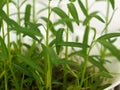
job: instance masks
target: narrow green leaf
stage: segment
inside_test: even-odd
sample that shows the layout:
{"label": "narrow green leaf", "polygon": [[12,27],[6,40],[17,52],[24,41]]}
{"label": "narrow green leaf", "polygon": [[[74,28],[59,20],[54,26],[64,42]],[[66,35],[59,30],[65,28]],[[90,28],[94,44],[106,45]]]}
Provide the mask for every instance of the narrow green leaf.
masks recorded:
{"label": "narrow green leaf", "polygon": [[4,41],[0,35],[0,41],[2,53],[2,56],[7,59],[9,56],[8,57],[8,52],[7,47]]}
{"label": "narrow green leaf", "polygon": [[109,39],[115,37],[119,37],[120,35],[120,33],[108,33],[110,34],[106,34],[101,36],[96,40],[100,41],[98,40],[104,40]]}
{"label": "narrow green leaf", "polygon": [[69,18],[62,18],[60,19],[59,19],[54,22],[54,26],[61,25],[59,24],[65,25],[67,21],[74,22],[74,20]]}
{"label": "narrow green leaf", "polygon": [[3,73],[0,74],[0,79],[4,76],[5,72],[5,70],[1,72]]}
{"label": "narrow green leaf", "polygon": [[99,40],[99,44],[100,43],[110,51],[119,61],[120,59],[120,51],[111,43],[104,40]]}
{"label": "narrow green leaf", "polygon": [[52,66],[56,66],[58,63],[57,64],[58,58],[58,57],[52,48],[48,47],[48,48],[43,44],[41,43],[45,56],[44,54],[45,58],[48,54],[50,58],[50,64],[51,62]]}
{"label": "narrow green leaf", "polygon": [[38,32],[40,31],[35,30],[31,30],[26,28],[20,27],[13,27],[12,30],[14,30],[18,32],[19,33],[24,33],[22,34],[26,35],[39,42],[42,40],[38,39],[38,37],[35,37],[37,36],[35,35],[40,36],[42,35]]}
{"label": "narrow green leaf", "polygon": [[23,27],[19,26],[15,21],[9,18],[3,10],[0,10],[0,14],[1,12],[0,17],[4,20],[5,20],[6,23],[11,26],[11,29],[17,31],[18,33],[22,33],[29,36],[30,37],[38,41],[39,43],[40,41],[37,36],[41,36],[40,30],[36,29],[37,30],[33,30],[33,28],[28,28],[30,29]]}
{"label": "narrow green leaf", "polygon": [[[29,58],[30,57],[35,53],[35,49],[37,49],[36,45],[37,44],[33,42],[31,46],[30,44],[30,48],[27,50],[29,50],[28,53]],[[37,54],[37,53],[36,52],[36,54]]]}
{"label": "narrow green leaf", "polygon": [[31,12],[31,5],[29,3],[26,7],[24,20],[25,24],[25,27],[29,26],[27,24],[29,21],[30,23],[30,18],[31,14],[30,16]]}
{"label": "narrow green leaf", "polygon": [[31,74],[29,70],[30,69],[27,69],[24,65],[15,63],[12,63],[13,66],[15,70],[16,70],[28,76],[31,76]]}
{"label": "narrow green leaf", "polygon": [[79,21],[78,14],[76,8],[73,3],[70,3],[66,6],[68,6],[69,11],[71,14],[73,18],[79,26]]}
{"label": "narrow green leaf", "polygon": [[45,54],[49,54],[51,59],[53,59],[54,62],[54,57],[56,61],[58,58],[53,49],[49,47],[48,48],[43,44],[41,44],[43,49],[45,53]]}
{"label": "narrow green leaf", "polygon": [[87,17],[88,15],[88,13],[84,5],[81,0],[78,0],[78,5],[79,3],[80,8],[85,16]]}
{"label": "narrow green leaf", "polygon": [[111,82],[110,82],[106,84],[105,84],[101,86],[100,86],[99,90],[103,90],[107,88],[111,85]]}
{"label": "narrow green leaf", "polygon": [[41,44],[42,48],[45,55],[49,54],[48,53],[47,48],[42,42]]}
{"label": "narrow green leaf", "polygon": [[[98,61],[91,56],[88,56],[88,59],[90,63],[94,66],[98,68],[102,71],[107,71],[107,70],[102,63],[98,60]],[[81,55],[79,56],[85,58],[86,56],[86,55],[83,51],[79,50],[81,51],[77,51],[70,54],[69,57],[76,55]]]}
{"label": "narrow green leaf", "polygon": [[76,51],[71,53],[69,56],[70,57],[77,55],[81,55],[79,56],[84,57],[86,55],[82,52],[84,51],[79,50],[81,51]]}
{"label": "narrow green leaf", "polygon": [[12,27],[15,26],[17,27],[19,25],[17,23],[8,17],[6,13],[2,10],[0,10],[0,17],[4,20],[5,20],[6,23]]}
{"label": "narrow green leaf", "polygon": [[14,51],[17,55],[19,52],[18,46],[16,42],[12,41],[14,42],[11,42],[11,47],[13,44]]}
{"label": "narrow green leaf", "polygon": [[67,14],[61,9],[59,7],[55,7],[51,10],[60,16],[62,18],[68,18]]}
{"label": "narrow green leaf", "polygon": [[87,25],[93,17],[94,18],[95,18],[104,23],[105,22],[101,17],[96,14],[99,12],[96,11],[91,13],[86,17],[86,18],[83,23],[83,25]]}
{"label": "narrow green leaf", "polygon": [[1,0],[0,3],[0,11],[2,9],[6,2],[5,0]]}
{"label": "narrow green leaf", "polygon": [[102,71],[107,71],[107,70],[102,63],[99,63],[101,62],[96,60],[91,56],[89,56],[89,60],[93,65],[97,67]]}
{"label": "narrow green leaf", "polygon": [[64,65],[68,64],[66,65],[70,65],[77,64],[75,62],[66,60],[59,59],[58,57],[52,48],[49,47],[48,50],[47,48],[51,61],[53,68],[55,66]]}
{"label": "narrow green leaf", "polygon": [[77,0],[68,0],[71,2],[75,2]]}
{"label": "narrow green leaf", "polygon": [[51,49],[50,46],[47,50],[51,60],[52,66],[56,66],[59,65],[58,60],[59,60],[57,55],[54,51],[52,47]]}
{"label": "narrow green leaf", "polygon": [[83,25],[87,25],[89,22],[98,12],[96,11],[97,12],[93,12],[89,14],[86,18],[83,23]]}
{"label": "narrow green leaf", "polygon": [[34,60],[36,61],[34,62],[39,62],[41,60],[39,59],[43,60],[41,59],[44,55],[44,52],[42,50],[40,53],[34,55],[34,57],[33,55],[31,59]]}
{"label": "narrow green leaf", "polygon": [[110,73],[103,71],[99,71],[101,72],[97,72],[97,75],[108,78],[113,78],[111,74],[110,76]]}
{"label": "narrow green leaf", "polygon": [[22,61],[26,63],[28,65],[35,70],[39,71],[43,76],[45,74],[42,68],[33,61],[22,55],[18,55],[18,58]]}
{"label": "narrow green leaf", "polygon": [[0,32],[1,30],[1,29],[3,22],[2,18],[0,16]]}
{"label": "narrow green leaf", "polygon": [[40,89],[38,90],[41,90],[41,87],[44,83],[40,74],[38,74],[40,73],[34,70],[35,69],[30,69],[33,77],[34,77],[35,80],[38,88]]}
{"label": "narrow green leaf", "polygon": [[86,44],[73,42],[59,42],[58,45],[64,46],[77,47],[81,48],[86,47],[90,47]]}
{"label": "narrow green leaf", "polygon": [[115,7],[115,0],[109,0],[109,2],[111,3],[113,10]]}
{"label": "narrow green leaf", "polygon": [[96,15],[94,17],[104,23],[106,22],[100,17],[101,16]]}
{"label": "narrow green leaf", "polygon": [[40,23],[37,23],[37,24],[29,22],[27,23],[29,27],[28,30],[32,30],[33,34],[41,37],[42,39],[43,37],[43,33],[42,35],[40,28],[39,30],[39,26],[44,26]]}
{"label": "narrow green leaf", "polygon": [[63,19],[67,19],[66,22],[65,22],[71,31],[72,33],[73,31],[73,26],[71,21],[65,12],[61,9],[57,7],[56,7],[51,10],[54,12]]}
{"label": "narrow green leaf", "polygon": [[54,47],[52,46],[56,43],[56,39],[54,39],[50,42],[49,46],[52,47]]}
{"label": "narrow green leaf", "polygon": [[61,42],[63,42],[63,38],[62,40],[63,37],[62,37],[64,29],[62,28],[61,28],[57,31],[56,38],[56,43],[55,41],[56,45],[56,50],[58,55],[61,49],[61,45],[57,45]]}
{"label": "narrow green leaf", "polygon": [[47,20],[49,19],[45,17],[41,17],[41,19],[45,21],[47,24],[49,21],[49,27],[51,31],[54,35],[56,35],[56,31],[52,22],[53,21]]}
{"label": "narrow green leaf", "polygon": [[56,65],[77,65],[79,63],[76,63],[76,62],[64,59],[60,59],[59,61],[58,59],[58,64]]}
{"label": "narrow green leaf", "polygon": [[[89,26],[86,26],[86,27],[83,38],[83,43],[84,45],[88,45],[89,32],[90,30]],[[87,47],[83,47],[83,52],[86,53],[87,53]]]}
{"label": "narrow green leaf", "polygon": [[61,59],[60,60],[58,56],[53,49],[54,48],[48,47],[48,48],[43,44],[41,44],[44,52],[45,55],[46,53],[45,58],[48,53],[49,56],[51,61],[52,67],[62,65],[67,65],[65,64],[71,65],[76,64],[72,61],[70,61]]}

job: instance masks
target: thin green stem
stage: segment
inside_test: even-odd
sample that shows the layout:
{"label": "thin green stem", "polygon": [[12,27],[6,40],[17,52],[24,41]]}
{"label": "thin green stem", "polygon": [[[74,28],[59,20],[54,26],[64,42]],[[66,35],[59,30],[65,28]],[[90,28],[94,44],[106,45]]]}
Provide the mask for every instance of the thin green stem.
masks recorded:
{"label": "thin green stem", "polygon": [[49,27],[50,14],[51,13],[50,6],[50,1],[52,0],[49,0],[48,5],[49,5],[48,8],[48,20],[46,33],[46,45],[48,48],[49,44],[49,29],[50,25]]}
{"label": "thin green stem", "polygon": [[[7,36],[8,48],[9,58],[10,56],[10,36],[9,25],[7,25]],[[6,0],[6,7],[7,15],[9,18],[9,0]]]}
{"label": "thin green stem", "polygon": [[[66,46],[65,51],[65,57],[67,61],[68,58],[68,46]],[[66,42],[68,42],[69,35],[69,31],[67,26],[66,33]]]}
{"label": "thin green stem", "polygon": [[[86,55],[86,57],[84,57],[84,66],[83,66],[83,69],[81,74],[81,82],[80,82],[80,86],[79,89],[82,89],[82,86],[84,82],[84,87],[86,89],[87,88],[87,81],[84,81],[87,67],[87,69],[88,57],[89,56],[88,49],[86,48],[83,49],[84,53]],[[87,41],[82,41],[85,42],[85,44],[88,44],[88,39],[89,38],[88,35],[89,35],[89,28],[90,26],[89,26],[89,21],[88,24],[86,24],[86,30],[85,30],[85,33],[87,33],[86,37],[83,37],[87,39],[82,39]],[[89,10],[89,6],[88,6],[88,0],[85,1],[86,9],[87,10],[87,14]],[[87,27],[89,27],[87,28]],[[87,37],[87,38],[86,37]]]}
{"label": "thin green stem", "polygon": [[[66,85],[67,87],[67,78],[66,71],[67,65],[63,66],[64,70],[63,83],[63,90],[66,90],[67,89]],[[67,25],[66,30],[66,42],[68,42],[69,36],[69,29]],[[66,46],[65,49],[65,57],[67,61],[68,59],[68,46]],[[68,10],[68,17],[70,17],[70,14]]]}
{"label": "thin green stem", "polygon": [[[33,23],[36,24],[36,16],[35,18],[36,14],[35,3],[36,3],[35,0],[32,0],[32,4],[33,8],[32,11],[32,15]],[[33,42],[32,46],[33,46],[37,43],[36,42],[34,39]]]}
{"label": "thin green stem", "polygon": [[[47,53],[47,65],[46,63],[47,67],[46,78],[46,90],[51,90],[52,89],[51,84],[52,86],[52,81],[51,83],[52,79],[52,73],[51,69],[52,71],[51,66],[50,57]],[[46,34],[46,46],[48,49],[49,45],[49,30],[50,28],[49,23],[51,10],[50,8],[50,4],[51,0],[49,0],[48,3],[48,20]]]}
{"label": "thin green stem", "polygon": [[5,36],[4,27],[4,23],[2,21],[2,35],[4,42],[5,40]]}
{"label": "thin green stem", "polygon": [[[80,85],[80,89],[82,89],[82,86],[84,82],[85,84],[84,80],[85,82],[84,78],[85,80],[85,75],[87,67],[88,59],[88,53],[86,53],[86,57],[84,57],[84,66],[82,72]],[[85,87],[86,89],[86,86]]]}
{"label": "thin green stem", "polygon": [[[17,7],[18,13],[17,14],[18,22],[19,26],[21,24],[20,17],[21,17],[20,14],[20,1],[18,0],[17,3],[18,3]],[[19,51],[21,54],[21,40],[22,42],[21,38],[21,34],[19,33],[16,34],[18,44],[19,46]]]}
{"label": "thin green stem", "polygon": [[108,33],[108,27],[107,23],[108,25],[109,19],[110,6],[109,0],[107,0],[107,4],[106,17],[106,26],[107,26],[105,32],[105,34]]}
{"label": "thin green stem", "polygon": [[13,70],[12,65],[8,66],[10,67],[10,70],[13,77],[16,90],[20,90],[19,85],[17,79]]}
{"label": "thin green stem", "polygon": [[[8,77],[7,72],[7,61],[5,61],[4,64],[4,72],[3,76],[4,74],[5,84],[5,90],[8,90],[8,79],[7,75]],[[4,25],[2,21],[2,35],[4,42],[5,40],[5,36],[4,29]]]}
{"label": "thin green stem", "polygon": [[[105,32],[106,35],[108,32],[108,28],[109,18],[110,6],[109,0],[107,0],[107,5],[106,16],[105,21],[106,19],[106,28],[104,32]],[[101,47],[101,59],[103,59],[105,57],[106,49],[105,47]]]}
{"label": "thin green stem", "polygon": [[[6,60],[4,64],[5,72],[5,77],[4,75],[5,79],[5,90],[8,90],[8,73],[7,66],[7,62]],[[8,60],[11,61],[10,56],[10,33],[8,29],[9,29],[9,26],[7,24],[7,37],[8,49],[8,53],[9,57],[8,55]],[[9,15],[9,0],[6,0],[6,11],[8,17]]]}
{"label": "thin green stem", "polygon": [[24,75],[23,73],[21,82],[20,86],[20,90],[23,90],[23,86],[24,80]]}
{"label": "thin green stem", "polygon": [[20,24],[20,2],[19,4],[20,1],[19,0],[17,1],[18,3],[17,7],[18,13],[17,12],[18,21],[19,26]]}
{"label": "thin green stem", "polygon": [[8,90],[8,79],[7,66],[7,62],[5,60],[4,64],[4,68],[5,72],[4,77],[5,81],[4,79],[5,83],[5,90]]}
{"label": "thin green stem", "polygon": [[32,12],[33,16],[33,23],[37,23],[36,22],[35,14],[36,16],[35,12],[36,14],[35,4],[35,0],[31,1],[33,2],[33,8]]}
{"label": "thin green stem", "polygon": [[[9,25],[7,25],[7,33],[8,47],[8,56],[9,68],[13,77],[15,84],[16,89],[19,90],[19,86],[17,82],[17,80],[15,76],[14,72],[12,68],[12,62],[11,57],[11,53],[10,40],[10,36]],[[6,7],[7,15],[9,18],[9,0],[6,0]],[[8,90],[8,86],[7,88],[8,85],[6,85],[6,88],[5,86],[6,90]],[[6,84],[8,83],[7,79],[6,81]],[[6,74],[7,76],[7,72],[6,70]],[[7,64],[7,63],[6,62],[6,64]]]}
{"label": "thin green stem", "polygon": [[52,73],[51,68],[51,64],[49,55],[47,55],[47,67],[46,80],[46,90],[52,90],[52,86],[51,88],[52,83],[51,81],[52,79],[52,76],[51,78],[52,74],[51,71]]}
{"label": "thin green stem", "polygon": [[88,0],[85,0],[86,8],[87,11],[89,11]]}
{"label": "thin green stem", "polygon": [[[67,25],[66,30],[66,42],[68,42],[69,38],[69,29]],[[68,58],[68,46],[66,46],[65,51],[65,57],[67,61]],[[70,17],[70,12],[68,10],[68,17]]]}

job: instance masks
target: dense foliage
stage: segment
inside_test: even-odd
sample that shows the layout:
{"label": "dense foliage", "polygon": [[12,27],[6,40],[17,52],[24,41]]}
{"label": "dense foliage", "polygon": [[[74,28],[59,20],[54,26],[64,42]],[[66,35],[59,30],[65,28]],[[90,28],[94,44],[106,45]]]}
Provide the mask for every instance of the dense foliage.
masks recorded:
{"label": "dense foliage", "polygon": [[[43,8],[38,8],[40,9],[37,13],[35,7],[39,0],[31,0],[32,3],[28,4],[29,0],[0,0],[0,28],[1,32],[0,37],[0,81],[1,79],[0,86],[0,90],[102,90],[111,84],[109,83],[102,84],[104,81],[110,78],[112,78],[112,74],[106,69],[104,65],[109,62],[106,57],[115,57],[120,61],[120,51],[114,44],[114,43],[120,35],[120,33],[108,33],[108,27],[112,19],[113,15],[109,18],[109,10],[110,6],[112,7],[114,12],[115,4],[114,0],[95,0],[95,2],[102,2],[102,1],[106,2],[108,6],[107,13],[105,18],[99,15],[99,11],[95,11],[91,12],[88,10],[90,9],[89,5],[88,0],[85,0],[85,5],[82,0],[68,0],[68,3],[66,5],[67,11],[63,10],[59,5],[63,0],[59,0],[58,6],[52,8],[51,4],[55,0],[47,0],[47,5],[45,4]],[[77,36],[75,41],[70,41],[69,38],[70,33],[74,34],[76,31],[74,25],[81,26],[85,27],[83,31],[85,31],[81,42]],[[102,31],[103,33],[98,37],[96,37],[97,30],[94,25],[92,27],[90,23],[93,18],[97,19],[99,22],[104,23],[105,27]],[[17,10],[14,14],[10,14],[10,5],[13,4]],[[90,54],[94,47],[98,47],[99,54]],[[84,21],[79,14],[80,10],[84,16]],[[47,12],[46,16],[42,15],[41,12]],[[20,10],[25,4],[25,10]],[[54,20],[50,16],[58,17]],[[10,40],[13,35],[15,40]],[[90,32],[93,32],[93,36],[90,36]],[[79,5],[79,9],[77,8],[75,4]],[[17,19],[13,18],[11,17],[17,17]],[[41,5],[45,3],[39,3]],[[46,32],[43,34],[43,30]]]}

